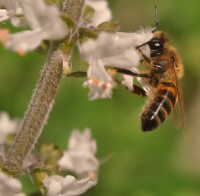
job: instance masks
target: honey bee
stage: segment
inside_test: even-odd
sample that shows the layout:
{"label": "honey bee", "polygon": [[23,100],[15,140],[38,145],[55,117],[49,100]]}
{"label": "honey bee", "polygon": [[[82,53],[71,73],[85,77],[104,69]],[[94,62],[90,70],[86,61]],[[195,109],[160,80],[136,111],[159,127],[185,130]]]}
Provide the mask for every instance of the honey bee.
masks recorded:
{"label": "honey bee", "polygon": [[169,115],[174,108],[177,102],[181,119],[182,126],[185,126],[184,107],[182,92],[181,87],[179,81],[183,76],[183,65],[180,57],[176,49],[172,46],[170,44],[168,36],[165,32],[155,31],[154,33],[154,37],[147,43],[150,48],[150,57],[148,57],[142,53],[141,46],[136,47],[140,52],[145,60],[146,64],[150,71],[148,72],[149,78],[144,79],[149,89],[147,93],[148,97],[149,97],[141,115],[142,131],[150,131],[156,128],[162,124]]}
{"label": "honey bee", "polygon": [[[147,93],[148,99],[143,109],[140,117],[141,119],[141,127],[143,131],[150,131],[155,129],[161,125],[167,118],[177,103],[179,109],[178,114],[180,118],[179,120],[181,124],[181,126],[185,126],[184,105],[182,92],[181,87],[179,81],[183,76],[184,70],[182,62],[180,57],[177,51],[170,43],[168,35],[165,32],[159,31],[158,32],[156,27],[153,31],[154,35],[151,40],[141,45],[136,47],[136,48],[141,54],[145,62],[147,68],[147,72],[143,74],[141,73],[135,73],[128,70],[121,69],[117,69],[117,72],[143,78],[143,80],[148,89]],[[145,45],[148,45],[150,49],[150,57],[146,56],[142,51],[142,47]],[[136,94],[144,94],[143,89],[137,90]]]}

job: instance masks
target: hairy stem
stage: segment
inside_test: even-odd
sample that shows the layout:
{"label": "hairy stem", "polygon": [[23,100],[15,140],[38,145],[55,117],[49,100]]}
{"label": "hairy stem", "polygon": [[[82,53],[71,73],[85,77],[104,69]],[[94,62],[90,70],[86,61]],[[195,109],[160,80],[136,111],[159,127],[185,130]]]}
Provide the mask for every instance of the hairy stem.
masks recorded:
{"label": "hairy stem", "polygon": [[77,25],[82,15],[85,2],[85,0],[66,0],[63,7],[62,12],[64,14],[71,17],[71,18],[75,23]]}
{"label": "hairy stem", "polygon": [[[50,112],[52,108],[57,91],[62,77],[63,69],[63,54],[65,55],[65,59],[70,60],[72,46],[67,49],[67,51],[61,51],[59,46],[63,44],[61,43],[59,44],[54,44],[49,55],[49,57],[44,67],[40,78],[29,105],[27,112],[26,112],[21,126],[17,133],[13,143],[5,156],[6,160],[6,169],[21,168],[23,163],[23,162],[29,153],[33,148],[38,139],[47,120]],[[63,8],[62,13],[67,15],[71,17],[74,21],[76,25],[75,29],[76,29],[83,12],[85,0],[66,0]]]}
{"label": "hairy stem", "polygon": [[7,161],[13,164],[17,167],[22,164],[23,161],[26,156],[32,149],[37,140],[40,135],[43,128],[47,120],[53,104],[54,100],[62,75],[63,68],[62,65],[62,57],[61,51],[57,48],[51,52],[42,72],[42,73],[37,86],[35,90],[21,126],[16,136],[14,141],[7,154]]}

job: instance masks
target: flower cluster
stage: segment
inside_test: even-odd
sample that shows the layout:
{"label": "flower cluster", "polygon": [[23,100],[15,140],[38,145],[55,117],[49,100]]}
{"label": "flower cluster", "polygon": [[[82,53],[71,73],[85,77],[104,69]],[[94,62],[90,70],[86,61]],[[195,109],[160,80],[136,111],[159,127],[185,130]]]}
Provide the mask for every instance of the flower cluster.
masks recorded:
{"label": "flower cluster", "polygon": [[83,176],[88,174],[91,172],[97,172],[99,165],[98,161],[95,156],[96,152],[96,141],[91,138],[91,132],[89,129],[85,129],[82,134],[77,130],[74,130],[71,135],[69,139],[68,145],[68,149],[65,151],[63,156],[59,161],[58,163],[62,171],[63,170],[69,170],[75,173],[75,174]]}
{"label": "flower cluster", "polygon": [[[83,43],[79,48],[81,56],[89,65],[87,73],[87,81],[84,82],[83,86],[89,88],[89,99],[93,100],[101,98],[112,98],[112,91],[116,84],[115,80],[113,79],[113,75],[115,75],[115,72],[108,70],[104,67],[108,66],[116,68],[126,69],[132,71],[138,71],[137,67],[142,59],[141,55],[138,52],[135,47],[147,42],[153,37],[152,28],[148,27],[150,28],[142,29],[134,33],[112,32],[101,31],[96,39],[90,39]],[[92,18],[89,24],[92,24],[93,26],[98,28],[103,22],[112,20],[112,15],[110,10],[108,7],[107,1],[102,1],[88,0],[85,2],[94,9],[95,13]],[[133,88],[133,77],[131,76],[123,75],[124,80],[120,83],[125,86],[132,91]],[[148,56],[150,55],[149,47],[145,45],[142,47],[142,51]]]}
{"label": "flower cluster", "polygon": [[112,13],[108,6],[108,2],[105,0],[97,1],[99,0],[86,0],[86,4],[92,8],[94,9],[94,14],[89,23],[91,25],[97,26],[103,22],[108,21],[112,19]]}
{"label": "flower cluster", "polygon": [[[62,153],[63,155],[56,164],[59,166],[61,171],[65,173],[68,172],[73,172],[78,178],[71,175],[63,176],[57,174],[51,175],[44,175],[46,176],[43,180],[43,184],[47,190],[47,195],[50,196],[58,195],[62,196],[73,195],[79,195],[85,192],[90,188],[97,184],[97,175],[99,167],[99,161],[95,156],[97,148],[96,141],[92,138],[90,129],[85,129],[82,133],[77,129],[72,131],[71,135],[68,142],[68,148]],[[0,172],[0,181],[1,183],[0,188],[0,192],[2,196],[21,196],[25,195],[21,192],[21,182],[17,179],[13,178],[2,172]],[[0,132],[1,138],[0,145],[4,145],[9,134],[14,134],[16,131],[19,124],[19,120],[11,120],[6,112],[0,113]],[[32,165],[24,163],[24,167],[29,171],[31,169]],[[55,151],[54,151],[51,156],[55,155]],[[31,160],[27,160],[28,161],[30,164]]]}
{"label": "flower cluster", "polygon": [[[124,33],[120,32],[113,34],[103,32],[99,34],[98,38],[95,40],[90,40],[85,43],[80,47],[80,51],[83,58],[89,63],[89,67],[87,75],[88,79],[84,84],[84,86],[89,87],[90,92],[89,95],[89,99],[92,100],[99,98],[111,98],[112,90],[115,85],[115,83],[110,73],[106,71],[105,66],[109,66],[128,70],[132,71],[136,69],[142,59],[139,53],[135,48],[135,47],[144,43],[150,40],[153,36],[152,29],[148,28],[134,33]],[[131,89],[133,85],[133,77],[125,75],[122,84],[126,86]],[[149,47],[145,46],[144,45],[143,50],[145,54],[149,55],[150,51],[149,52]]]}
{"label": "flower cluster", "polygon": [[21,192],[21,188],[22,186],[20,181],[7,175],[2,172],[0,172],[0,190],[1,196],[24,196],[26,195]]}
{"label": "flower cluster", "polygon": [[[145,29],[132,33],[115,32],[116,29],[111,27],[112,23],[105,24],[106,21],[111,21],[112,17],[111,11],[106,0],[86,0],[86,4],[90,9],[87,19],[83,18],[80,22],[78,28],[87,28],[91,34],[95,34],[95,37],[88,36],[88,40],[79,45],[81,56],[89,65],[87,73],[87,81],[84,82],[84,87],[89,87],[89,99],[92,100],[102,98],[111,98],[113,89],[116,85],[112,72],[106,70],[104,66],[109,66],[138,72],[137,67],[141,59],[141,56],[135,47],[148,41],[153,37],[152,28]],[[1,0],[0,2],[3,7],[0,11],[0,21],[10,20],[14,26],[26,26],[31,29],[11,34],[7,29],[0,29],[0,41],[8,48],[22,54],[28,51],[36,49],[40,45],[43,40],[56,40],[61,39],[71,33],[70,29],[61,18],[59,9],[54,5],[49,6],[42,0],[29,1],[25,0],[19,0],[15,1],[11,0]],[[124,74],[124,79],[121,83],[131,89],[133,88],[133,78]],[[66,73],[71,72],[69,60],[63,51],[63,68]],[[149,55],[149,48],[145,46],[141,48],[145,54]],[[79,29],[77,29],[78,34],[80,34]],[[74,35],[73,33],[70,37]]]}
{"label": "flower cluster", "polygon": [[64,177],[57,175],[52,175],[52,176],[45,178],[44,183],[45,186],[48,190],[47,195],[49,196],[53,196],[57,195],[62,196],[73,196],[80,195],[87,191],[90,188],[96,184],[96,183],[89,178],[86,178],[78,180],[74,177],[70,175],[68,175],[65,177]]}
{"label": "flower cluster", "polygon": [[0,145],[2,145],[6,143],[6,140],[9,134],[14,134],[16,131],[19,125],[19,120],[15,119],[15,120],[10,119],[9,115],[5,112],[1,112],[0,115]]}
{"label": "flower cluster", "polygon": [[[9,115],[5,112],[1,112],[0,115],[0,146],[1,152],[0,152],[2,157],[0,158],[3,158],[4,154],[4,150],[3,148],[7,141],[7,137],[8,138],[10,134],[15,134],[17,129],[19,125],[19,121],[18,119],[14,120],[10,119]],[[17,179],[11,177],[1,171],[0,172],[0,195],[5,196],[24,196],[23,192],[22,194],[21,191],[21,186],[22,188],[21,182]]]}
{"label": "flower cluster", "polygon": [[61,20],[59,11],[56,6],[47,6],[43,0],[37,0],[33,1],[19,0],[14,1],[12,0],[1,0],[1,4],[4,8],[0,10],[0,21],[4,21],[10,19],[14,26],[27,26],[32,30],[27,30],[11,34],[7,30],[3,29],[0,30],[0,40],[5,46],[5,47],[15,51],[19,53],[19,54],[23,54],[28,51],[36,49],[40,44],[44,40],[53,40],[62,39],[68,32],[66,27],[62,20]]}
{"label": "flower cluster", "polygon": [[97,184],[97,174],[99,166],[99,162],[95,156],[96,150],[96,142],[91,136],[91,132],[89,129],[85,129],[82,134],[79,130],[73,130],[69,139],[68,144],[68,149],[64,153],[60,160],[57,162],[60,167],[61,171],[70,171],[80,178],[76,179],[74,176],[68,175],[64,177],[58,175],[54,175],[46,177],[43,182],[45,187],[48,189],[47,196],[62,195],[80,195],[93,186]]}

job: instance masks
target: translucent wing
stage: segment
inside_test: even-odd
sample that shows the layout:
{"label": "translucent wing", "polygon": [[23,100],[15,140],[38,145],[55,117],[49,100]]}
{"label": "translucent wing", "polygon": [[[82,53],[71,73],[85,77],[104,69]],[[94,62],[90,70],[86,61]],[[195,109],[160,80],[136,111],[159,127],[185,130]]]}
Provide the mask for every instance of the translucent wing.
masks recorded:
{"label": "translucent wing", "polygon": [[175,121],[177,128],[184,128],[186,126],[185,111],[183,96],[182,91],[181,85],[178,78],[177,79],[177,75],[174,67],[173,65],[173,68],[175,80],[177,90],[178,98],[177,102],[178,102],[176,107],[174,109]]}

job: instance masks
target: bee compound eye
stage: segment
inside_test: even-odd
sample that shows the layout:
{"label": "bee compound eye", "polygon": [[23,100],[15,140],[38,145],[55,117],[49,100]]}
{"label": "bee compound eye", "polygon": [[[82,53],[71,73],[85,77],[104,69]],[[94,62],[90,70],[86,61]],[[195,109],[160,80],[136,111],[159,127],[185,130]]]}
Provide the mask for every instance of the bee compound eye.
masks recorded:
{"label": "bee compound eye", "polygon": [[153,40],[149,41],[149,46],[151,50],[162,50],[163,48],[163,42],[161,40],[157,39],[151,39]]}

